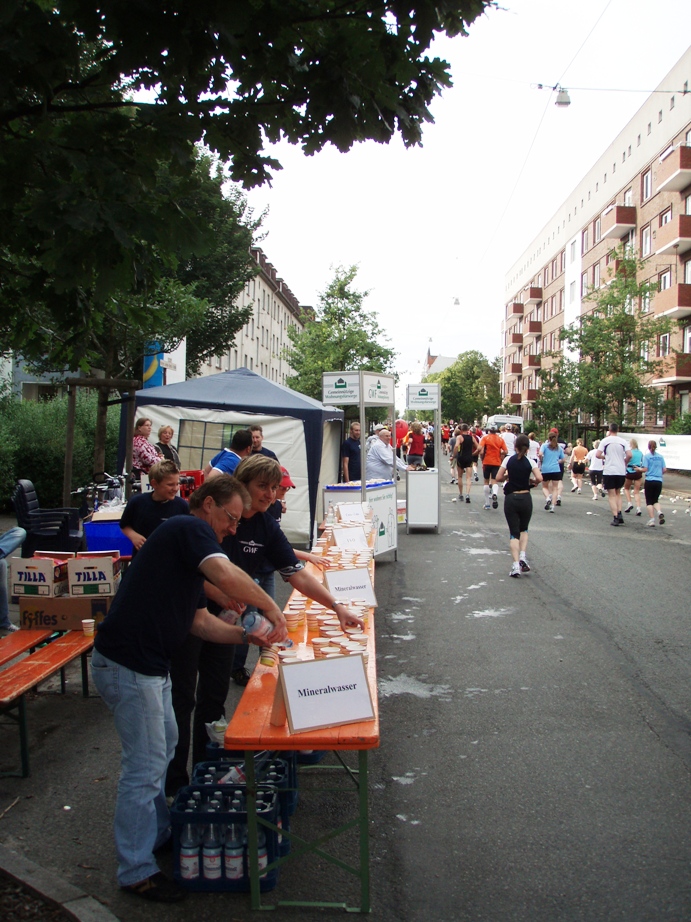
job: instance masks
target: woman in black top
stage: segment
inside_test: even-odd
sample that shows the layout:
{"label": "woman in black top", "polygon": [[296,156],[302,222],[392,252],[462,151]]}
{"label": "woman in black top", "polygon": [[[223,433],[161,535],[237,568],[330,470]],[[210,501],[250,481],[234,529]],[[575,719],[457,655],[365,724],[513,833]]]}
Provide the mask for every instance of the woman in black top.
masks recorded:
{"label": "woman in black top", "polygon": [[[457,438],[453,450],[453,455],[457,468],[457,481],[460,496],[452,501],[462,501],[465,495],[465,502],[470,503],[470,491],[472,480],[472,467],[479,449],[479,442],[470,431],[468,424],[463,423],[460,428],[461,432]],[[465,478],[465,492],[463,482]]]}
{"label": "woman in black top", "polygon": [[496,476],[497,483],[506,478],[504,507],[504,511],[510,534],[510,548],[513,560],[510,576],[516,578],[523,572],[530,572],[526,554],[528,539],[528,527],[532,514],[532,499],[529,488],[542,481],[542,476],[536,464],[527,457],[530,441],[526,435],[522,434],[515,439],[515,454],[505,459]]}
{"label": "woman in black top", "polygon": [[156,443],[156,447],[164,458],[174,462],[179,469],[181,466],[180,459],[177,450],[172,444],[172,440],[174,435],[174,431],[172,427],[163,425],[158,429],[158,437],[159,441]]}

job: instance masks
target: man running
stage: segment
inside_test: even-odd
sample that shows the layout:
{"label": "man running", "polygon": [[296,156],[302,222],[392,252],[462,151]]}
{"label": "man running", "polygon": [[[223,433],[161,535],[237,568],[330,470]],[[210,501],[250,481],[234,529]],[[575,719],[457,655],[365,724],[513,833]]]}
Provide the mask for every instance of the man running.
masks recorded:
{"label": "man running", "polygon": [[504,458],[508,453],[507,447],[502,437],[498,435],[496,426],[492,426],[489,433],[481,439],[479,456],[482,462],[485,500],[483,509],[498,508],[498,485],[496,481],[496,476]]}
{"label": "man running", "polygon": [[618,427],[617,423],[610,423],[608,435],[601,441],[596,454],[598,458],[604,459],[603,474],[603,486],[607,492],[608,502],[613,515],[612,526],[624,525],[622,510],[622,498],[621,493],[626,477],[626,466],[632,455],[625,440],[618,435]]}

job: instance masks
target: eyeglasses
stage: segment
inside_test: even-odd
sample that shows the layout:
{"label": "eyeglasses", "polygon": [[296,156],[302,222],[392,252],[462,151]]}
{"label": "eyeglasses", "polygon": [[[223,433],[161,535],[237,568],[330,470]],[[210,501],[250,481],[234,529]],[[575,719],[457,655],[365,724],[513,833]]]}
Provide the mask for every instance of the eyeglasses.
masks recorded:
{"label": "eyeglasses", "polygon": [[224,512],[230,521],[233,526],[237,526],[241,519],[241,517],[236,517],[231,514],[220,504],[216,503],[216,506]]}

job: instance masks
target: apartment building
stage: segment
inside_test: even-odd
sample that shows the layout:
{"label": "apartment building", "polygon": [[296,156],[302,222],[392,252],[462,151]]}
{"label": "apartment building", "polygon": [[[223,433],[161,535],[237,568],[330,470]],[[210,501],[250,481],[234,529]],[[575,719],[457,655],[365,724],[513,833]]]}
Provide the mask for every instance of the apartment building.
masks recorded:
{"label": "apartment building", "polygon": [[306,322],[315,317],[312,308],[301,306],[295,296],[260,247],[253,247],[251,253],[260,271],[247,283],[235,304],[240,308],[251,307],[251,317],[236,337],[235,344],[227,353],[214,357],[202,367],[200,375],[208,375],[242,367],[246,367],[274,382],[285,384],[287,376],[294,374],[288,359],[292,344],[287,331],[292,328],[303,329]]}
{"label": "apartment building", "polygon": [[[644,261],[639,281],[653,282],[658,290],[651,302],[638,307],[676,320],[674,331],[648,346],[661,361],[659,373],[649,383],[660,389],[662,398],[672,400],[678,412],[688,412],[691,374],[691,52],[690,48],[577,186],[505,276],[505,308],[502,326],[502,396],[524,419],[532,418],[532,406],[540,391],[540,369],[552,361],[545,354],[560,348],[560,331],[595,306],[585,299],[588,292],[607,284],[616,268],[614,250],[624,244]],[[641,406],[638,413],[640,424],[649,429],[663,429],[666,421],[657,411]]]}

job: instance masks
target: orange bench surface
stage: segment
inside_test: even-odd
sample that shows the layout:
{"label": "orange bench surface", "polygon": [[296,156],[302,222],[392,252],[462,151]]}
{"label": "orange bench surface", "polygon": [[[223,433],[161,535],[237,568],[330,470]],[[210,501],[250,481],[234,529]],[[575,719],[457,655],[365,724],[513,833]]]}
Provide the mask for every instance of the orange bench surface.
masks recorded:
{"label": "orange bench surface", "polygon": [[[93,647],[94,635],[85,635],[82,631],[70,631],[0,673],[0,706],[6,706],[39,683],[54,674],[73,660]],[[29,633],[29,631],[22,631],[15,634]]]}
{"label": "orange bench surface", "polygon": [[54,632],[53,630],[37,629],[22,629],[6,636],[0,639],[0,666],[4,665],[23,653],[24,653],[50,638]]}

